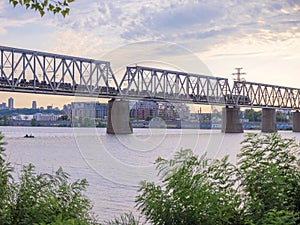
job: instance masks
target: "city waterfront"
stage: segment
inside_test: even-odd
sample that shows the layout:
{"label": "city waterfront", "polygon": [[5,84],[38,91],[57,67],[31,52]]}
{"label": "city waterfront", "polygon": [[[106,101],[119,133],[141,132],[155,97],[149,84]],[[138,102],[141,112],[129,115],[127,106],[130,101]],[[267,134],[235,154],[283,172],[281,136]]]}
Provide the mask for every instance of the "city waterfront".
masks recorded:
{"label": "city waterfront", "polygon": [[[30,163],[34,164],[38,172],[51,172],[62,166],[64,170],[70,174],[72,179],[78,179],[87,178],[90,184],[87,193],[95,205],[93,210],[101,221],[108,219],[125,212],[134,211],[134,202],[140,180],[152,180],[157,181],[155,168],[153,163],[158,156],[170,158],[174,153],[182,148],[191,148],[195,153],[200,155],[206,152],[209,158],[219,158],[228,154],[231,161],[235,163],[235,157],[240,148],[240,144],[246,132],[259,132],[257,131],[247,131],[243,134],[224,134],[218,130],[150,129],[134,129],[134,133],[130,135],[107,135],[105,128],[89,128],[25,127],[1,127],[0,131],[5,135],[7,157],[16,169],[16,174],[20,173],[21,166]],[[289,131],[279,131],[285,137],[295,137],[299,142],[300,134]],[[35,138],[28,139],[24,138],[24,134],[33,134]]]}

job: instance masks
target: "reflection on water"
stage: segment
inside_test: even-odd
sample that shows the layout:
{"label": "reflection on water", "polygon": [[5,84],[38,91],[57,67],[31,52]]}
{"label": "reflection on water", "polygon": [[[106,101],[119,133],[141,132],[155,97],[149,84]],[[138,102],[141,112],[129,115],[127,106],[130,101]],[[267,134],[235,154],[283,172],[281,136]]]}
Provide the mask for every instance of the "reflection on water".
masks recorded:
{"label": "reflection on water", "polygon": [[[37,166],[37,171],[42,172],[54,171],[60,166],[71,175],[73,179],[83,178],[87,178],[90,184],[87,194],[92,200],[94,204],[94,210],[101,220],[105,220],[123,212],[134,211],[134,200],[137,193],[139,181],[144,180],[156,180],[156,173],[153,163],[158,156],[167,158],[171,157],[175,151],[185,148],[190,148],[197,154],[202,154],[206,152],[209,158],[219,158],[225,155],[230,155],[230,160],[235,161],[235,156],[239,150],[244,134],[224,134],[217,130],[182,130],[150,129],[134,129],[134,133],[129,135],[107,135],[104,128],[56,128],[34,127],[1,127],[0,130],[4,133],[8,158],[18,170],[24,165],[31,163]],[[283,136],[294,137],[299,141],[300,135],[290,132],[282,132]],[[32,139],[23,138],[26,133],[32,134],[36,137]]]}

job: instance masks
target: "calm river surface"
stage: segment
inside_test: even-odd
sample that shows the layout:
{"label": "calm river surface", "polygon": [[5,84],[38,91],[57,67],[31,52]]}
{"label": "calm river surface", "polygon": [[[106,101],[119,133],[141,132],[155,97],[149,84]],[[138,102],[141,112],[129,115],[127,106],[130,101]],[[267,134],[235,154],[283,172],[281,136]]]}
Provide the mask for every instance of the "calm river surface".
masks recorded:
{"label": "calm river surface", "polygon": [[[209,158],[219,158],[225,155],[229,155],[231,161],[235,162],[235,157],[240,148],[240,144],[245,134],[224,134],[217,130],[141,129],[134,129],[134,133],[130,135],[107,135],[105,128],[56,128],[34,127],[0,127],[0,131],[5,135],[7,154],[8,160],[13,163],[18,174],[22,165],[34,164],[38,172],[49,172],[57,170],[60,166],[71,175],[72,179],[86,178],[90,185],[87,194],[92,201],[94,206],[93,210],[98,217],[100,221],[106,220],[125,212],[134,211],[134,202],[140,180],[157,180],[156,173],[153,163],[158,156],[170,158],[174,153],[182,148],[190,148],[197,154],[207,153]],[[294,137],[300,142],[300,134],[285,131],[280,133],[286,137]],[[36,137],[32,139],[22,138],[26,134],[32,134]]]}

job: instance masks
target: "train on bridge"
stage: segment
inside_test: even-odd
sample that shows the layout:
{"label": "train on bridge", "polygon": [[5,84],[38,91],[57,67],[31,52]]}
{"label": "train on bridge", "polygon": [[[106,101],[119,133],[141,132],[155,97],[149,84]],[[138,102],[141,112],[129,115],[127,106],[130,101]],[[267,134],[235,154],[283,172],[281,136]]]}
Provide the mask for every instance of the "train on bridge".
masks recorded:
{"label": "train on bridge", "polygon": [[[12,88],[12,86],[15,91],[30,90],[35,89],[36,91],[49,92],[53,92],[54,89],[57,92],[68,93],[72,94],[73,93],[81,94],[86,92],[86,85],[74,84],[73,86],[71,83],[67,83],[53,82],[48,83],[45,81],[38,82],[40,81],[36,79],[27,81],[26,79],[22,79],[21,78],[20,83],[17,78],[16,78],[9,80],[3,77],[0,77],[0,88],[4,88],[3,89],[7,88],[8,90]],[[99,94],[100,96],[104,95],[115,96],[119,94],[119,90],[113,87],[101,86],[96,87],[92,85],[92,86],[87,87],[93,90],[93,92]]]}

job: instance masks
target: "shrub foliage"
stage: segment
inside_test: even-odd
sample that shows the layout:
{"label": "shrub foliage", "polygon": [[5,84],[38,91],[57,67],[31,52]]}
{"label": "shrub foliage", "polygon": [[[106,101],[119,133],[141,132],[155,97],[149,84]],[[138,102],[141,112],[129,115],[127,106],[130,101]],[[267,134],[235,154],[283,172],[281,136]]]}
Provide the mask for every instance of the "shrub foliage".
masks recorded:
{"label": "shrub foliage", "polygon": [[279,134],[275,133],[273,135],[261,136],[257,134],[249,134],[242,143],[243,145],[241,152],[238,156],[239,160],[238,165],[238,176],[240,183],[241,194],[243,193],[244,208],[246,217],[256,224],[260,224],[268,217],[276,212],[277,216],[283,215],[290,216],[292,212],[299,213],[300,207],[300,183],[299,150],[299,146],[294,139],[282,138]]}
{"label": "shrub foliage", "polygon": [[[208,159],[205,154],[199,157],[193,154],[191,150],[182,150],[176,153],[173,159],[166,159],[160,158],[156,160],[158,175],[162,180],[158,183],[143,181],[136,199],[137,207],[148,223],[159,225],[255,225],[293,225],[300,224],[300,179],[299,146],[294,139],[282,138],[279,134],[275,133],[270,135],[248,134],[242,144],[241,152],[237,157],[236,165],[230,163],[228,155],[221,159]],[[0,224],[6,225],[25,224],[80,225],[97,224],[89,212],[91,207],[90,202],[82,193],[88,185],[86,179],[69,182],[69,175],[60,168],[53,174],[43,173],[37,174],[33,165],[24,166],[19,178],[16,182],[12,176],[13,168],[10,163],[5,161],[3,137],[0,133]],[[110,225],[134,225],[145,224],[130,213],[121,216],[104,224]]]}
{"label": "shrub foliage", "polygon": [[144,223],[139,221],[141,220],[140,219],[135,217],[132,213],[125,213],[119,217],[115,218],[112,220],[108,221],[103,224],[107,225],[144,225]]}
{"label": "shrub foliage", "polygon": [[23,167],[21,174],[18,180],[14,180],[12,176],[13,169],[10,163],[5,161],[3,136],[0,133],[0,224],[6,225],[50,224],[78,224],[82,225],[94,223],[94,218],[88,213],[91,208],[91,204],[87,197],[83,194],[88,184],[85,179],[79,180],[72,182],[69,181],[69,175],[60,168],[53,174],[45,173],[35,173],[35,167],[31,164]]}
{"label": "shrub foliage", "polygon": [[200,157],[194,156],[191,150],[181,150],[170,160],[159,158],[156,162],[158,173],[161,178],[161,184],[143,181],[136,200],[137,206],[148,222],[159,225],[184,224],[258,224],[299,224],[300,175],[299,164],[299,148],[294,139],[282,138],[279,134],[275,133],[270,135],[248,134],[242,144],[241,152],[238,156],[238,161],[236,166],[229,162],[227,156],[220,160],[209,160],[205,155]]}

